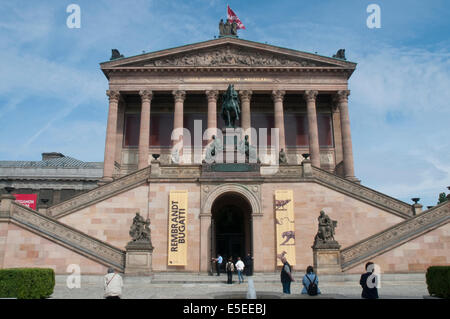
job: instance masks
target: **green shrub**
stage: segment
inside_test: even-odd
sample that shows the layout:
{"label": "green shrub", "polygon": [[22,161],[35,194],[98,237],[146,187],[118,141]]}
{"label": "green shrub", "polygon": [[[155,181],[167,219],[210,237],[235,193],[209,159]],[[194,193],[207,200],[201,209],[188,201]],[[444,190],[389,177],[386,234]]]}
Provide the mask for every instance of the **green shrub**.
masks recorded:
{"label": "green shrub", "polygon": [[53,269],[43,268],[14,268],[10,269],[0,269],[0,298],[36,299],[47,298],[53,294],[55,283],[55,274]]}
{"label": "green shrub", "polygon": [[435,296],[443,298],[450,299],[450,266],[432,266],[427,269],[426,278],[427,285],[429,294],[432,296]]}

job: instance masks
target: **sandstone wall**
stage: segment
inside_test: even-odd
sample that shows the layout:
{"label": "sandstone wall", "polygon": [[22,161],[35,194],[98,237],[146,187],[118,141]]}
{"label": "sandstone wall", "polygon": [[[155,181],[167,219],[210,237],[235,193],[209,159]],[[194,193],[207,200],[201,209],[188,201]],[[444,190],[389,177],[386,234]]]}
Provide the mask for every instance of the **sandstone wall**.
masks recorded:
{"label": "sandstone wall", "polygon": [[[152,242],[154,247],[152,264],[155,271],[189,271],[198,272],[200,268],[200,221],[199,217],[200,211],[200,186],[193,183],[188,184],[176,183],[156,183],[149,186],[149,209],[151,222]],[[188,214],[187,216],[188,230],[187,234],[188,238],[188,254],[186,267],[176,266],[168,266],[168,229],[169,195],[171,190],[188,190]]]}
{"label": "sandstone wall", "polygon": [[2,268],[32,267],[47,268],[53,268],[57,274],[68,274],[66,271],[68,266],[72,264],[80,265],[81,270],[81,274],[106,274],[107,268],[97,262],[87,258],[47,239],[27,230],[10,223],[0,223],[0,236],[7,230],[7,239],[4,248],[4,253],[0,255],[0,259],[3,256]]}
{"label": "sandstone wall", "polygon": [[123,249],[130,240],[129,232],[133,217],[138,212],[146,219],[148,211],[148,185],[142,185],[103,201],[70,214],[59,219],[60,222],[64,223],[100,240],[104,241],[118,248]]}
{"label": "sandstone wall", "polygon": [[342,249],[404,220],[404,219],[355,199],[315,183],[301,183],[289,184],[275,183],[273,184],[263,184],[262,189],[262,198],[264,217],[264,234],[263,238],[264,261],[263,271],[273,271],[277,262],[274,257],[276,253],[275,220],[274,204],[275,190],[280,189],[292,189],[294,194],[295,231],[296,237],[296,262],[295,269],[304,271],[308,265],[313,265],[312,247],[318,227],[317,217],[322,209],[332,219],[338,221],[335,238],[340,244]]}

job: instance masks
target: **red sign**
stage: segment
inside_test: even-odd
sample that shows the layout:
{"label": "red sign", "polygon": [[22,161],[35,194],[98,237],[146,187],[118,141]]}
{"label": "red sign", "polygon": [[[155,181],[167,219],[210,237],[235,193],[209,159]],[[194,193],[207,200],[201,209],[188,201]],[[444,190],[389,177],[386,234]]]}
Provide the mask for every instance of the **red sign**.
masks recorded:
{"label": "red sign", "polygon": [[20,203],[20,204],[28,207],[34,210],[36,210],[37,198],[37,194],[13,194],[16,198],[16,202]]}

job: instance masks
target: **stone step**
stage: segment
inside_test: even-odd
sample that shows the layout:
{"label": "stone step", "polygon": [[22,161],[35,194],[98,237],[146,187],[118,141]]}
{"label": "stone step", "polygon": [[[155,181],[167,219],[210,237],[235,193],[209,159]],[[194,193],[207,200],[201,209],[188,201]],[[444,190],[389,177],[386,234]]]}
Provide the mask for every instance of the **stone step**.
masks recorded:
{"label": "stone step", "polygon": [[[123,276],[126,284],[146,285],[147,284],[216,284],[224,282],[228,279],[225,273],[218,277],[216,275],[212,276],[206,274],[171,272],[164,273],[155,273],[151,276],[140,277],[132,276]],[[410,274],[381,274],[381,282],[384,284],[401,284],[405,283],[416,284],[425,284],[425,273],[412,273]],[[320,284],[341,284],[345,285],[354,283],[359,284],[360,274],[338,274],[336,275],[319,275]],[[256,273],[251,277],[255,283],[280,283],[280,273]],[[103,276],[82,275],[81,280],[82,285],[103,285]],[[60,285],[65,285],[67,278],[65,275],[56,275],[56,283]],[[298,283],[305,273],[295,271],[294,277]],[[237,274],[233,274],[233,280],[238,281]],[[248,281],[245,275],[243,280]]]}

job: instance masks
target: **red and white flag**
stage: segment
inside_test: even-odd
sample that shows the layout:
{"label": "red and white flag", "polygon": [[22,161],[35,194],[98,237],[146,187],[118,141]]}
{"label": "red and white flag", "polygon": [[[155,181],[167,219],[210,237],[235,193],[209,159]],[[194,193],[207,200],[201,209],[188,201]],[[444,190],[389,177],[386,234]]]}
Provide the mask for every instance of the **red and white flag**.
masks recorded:
{"label": "red and white flag", "polygon": [[245,27],[237,16],[227,4],[227,13],[228,19],[230,22],[231,23],[236,22],[237,26],[237,29],[245,29]]}

